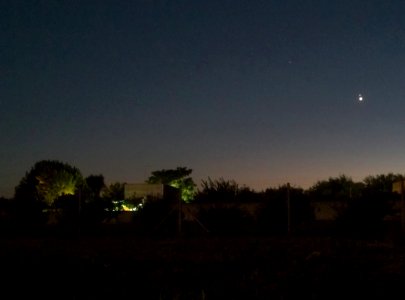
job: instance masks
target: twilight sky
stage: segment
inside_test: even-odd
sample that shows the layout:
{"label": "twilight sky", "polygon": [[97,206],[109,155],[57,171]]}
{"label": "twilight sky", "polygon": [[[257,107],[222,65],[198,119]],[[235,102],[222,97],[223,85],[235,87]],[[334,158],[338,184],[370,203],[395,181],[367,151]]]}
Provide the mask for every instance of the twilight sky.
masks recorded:
{"label": "twilight sky", "polygon": [[[0,160],[0,196],[12,196],[15,185],[38,160],[57,159],[79,168],[84,175],[103,174],[107,182],[142,182],[155,170],[185,166],[193,169],[192,175],[197,184],[208,177],[230,179],[259,191],[288,182],[306,189],[317,181],[342,174],[361,181],[365,176],[391,172],[405,174],[405,1],[401,0],[261,0],[226,0],[36,1],[0,0],[0,131],[1,135]],[[358,102],[358,94],[363,94],[364,102]]]}

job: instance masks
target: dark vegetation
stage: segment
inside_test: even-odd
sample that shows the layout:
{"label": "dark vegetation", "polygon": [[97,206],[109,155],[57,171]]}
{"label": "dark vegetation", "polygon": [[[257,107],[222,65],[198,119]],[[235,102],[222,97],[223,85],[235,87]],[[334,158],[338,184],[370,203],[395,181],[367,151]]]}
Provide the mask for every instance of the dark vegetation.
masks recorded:
{"label": "dark vegetation", "polygon": [[[253,299],[340,299],[344,297],[381,298],[389,299],[403,292],[405,280],[405,246],[398,208],[402,196],[392,192],[392,184],[403,176],[393,174],[368,176],[361,182],[355,182],[345,175],[318,182],[307,190],[287,184],[260,192],[254,191],[231,180],[209,178],[203,181],[199,191],[190,176],[192,170],[184,168],[154,172],[147,182],[172,184],[185,189],[181,194],[185,201],[147,201],[137,212],[122,212],[124,197],[124,183],[106,185],[102,175],[91,175],[84,178],[78,169],[57,161],[40,161],[21,180],[12,199],[0,198],[0,255],[3,277],[3,293],[10,293],[11,298],[32,297],[66,299]],[[316,220],[315,203],[343,203],[335,219],[327,221]],[[131,221],[123,224],[117,221],[122,213],[130,214]]]}
{"label": "dark vegetation", "polygon": [[374,242],[341,238],[289,237],[234,237],[165,239],[133,237],[127,235],[122,237],[67,239],[43,238],[31,239],[0,239],[0,255],[2,259],[2,292],[14,299],[25,297],[63,299],[240,299],[338,299],[355,297],[371,299],[394,299],[403,293],[405,269],[404,259],[405,247],[401,244]]}

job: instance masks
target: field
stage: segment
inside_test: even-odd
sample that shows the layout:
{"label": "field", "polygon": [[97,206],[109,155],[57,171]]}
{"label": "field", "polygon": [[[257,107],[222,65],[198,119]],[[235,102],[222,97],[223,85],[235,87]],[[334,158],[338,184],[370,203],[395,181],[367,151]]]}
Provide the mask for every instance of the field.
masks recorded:
{"label": "field", "polygon": [[405,247],[402,242],[385,240],[381,241],[323,237],[234,237],[154,238],[127,236],[113,237],[91,237],[82,236],[69,238],[33,237],[8,237],[0,240],[1,269],[2,273],[2,293],[7,293],[7,299],[24,297],[62,299],[203,299],[340,299],[344,297],[379,298],[390,299],[402,294],[405,288]]}

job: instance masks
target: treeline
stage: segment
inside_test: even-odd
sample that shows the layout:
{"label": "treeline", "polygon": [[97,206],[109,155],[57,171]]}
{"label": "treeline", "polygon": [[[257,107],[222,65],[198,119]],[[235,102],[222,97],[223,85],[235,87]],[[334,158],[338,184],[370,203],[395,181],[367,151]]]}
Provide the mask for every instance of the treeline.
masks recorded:
{"label": "treeline", "polygon": [[320,222],[316,222],[315,214],[316,204],[340,203],[342,208],[327,230],[349,234],[357,233],[366,234],[379,234],[384,232],[388,216],[395,218],[395,208],[400,199],[400,195],[392,190],[393,183],[403,178],[401,174],[384,174],[368,176],[361,182],[355,182],[350,177],[343,175],[319,181],[307,190],[287,184],[257,192],[245,186],[240,186],[233,180],[226,180],[222,178],[202,180],[200,189],[194,182],[191,176],[192,170],[184,167],[179,167],[175,169],[154,171],[144,182],[168,184],[179,189],[183,204],[181,213],[176,213],[176,204],[165,202],[146,202],[141,206],[130,209],[134,202],[124,198],[124,183],[117,182],[107,185],[102,174],[83,177],[79,169],[59,161],[44,160],[36,163],[25,175],[15,189],[15,193],[12,199],[0,198],[0,225],[3,233],[11,232],[11,228],[36,230],[39,226],[53,224],[57,227],[72,231],[79,230],[95,230],[104,224],[116,224],[122,211],[132,210],[132,231],[147,233],[174,233],[179,231],[180,222],[182,232],[191,234],[201,232],[216,234],[277,234],[319,231]]}

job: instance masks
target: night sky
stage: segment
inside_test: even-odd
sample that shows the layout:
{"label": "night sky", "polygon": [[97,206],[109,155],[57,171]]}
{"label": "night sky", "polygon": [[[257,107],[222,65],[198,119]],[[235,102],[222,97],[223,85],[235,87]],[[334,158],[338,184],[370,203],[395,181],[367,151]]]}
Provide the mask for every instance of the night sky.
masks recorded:
{"label": "night sky", "polygon": [[[143,182],[155,170],[184,166],[193,169],[192,176],[197,184],[208,177],[230,179],[259,191],[289,182],[293,185],[306,188],[321,180],[344,174],[361,181],[365,176],[391,172],[405,174],[405,0],[326,1],[294,0],[241,0],[217,1],[197,0],[71,1],[0,1],[0,130],[1,134],[0,161],[0,196],[12,196],[16,185],[26,172],[39,160],[54,159],[66,162],[80,169],[84,175],[103,174],[107,182]],[[364,101],[357,100],[360,93]]]}

